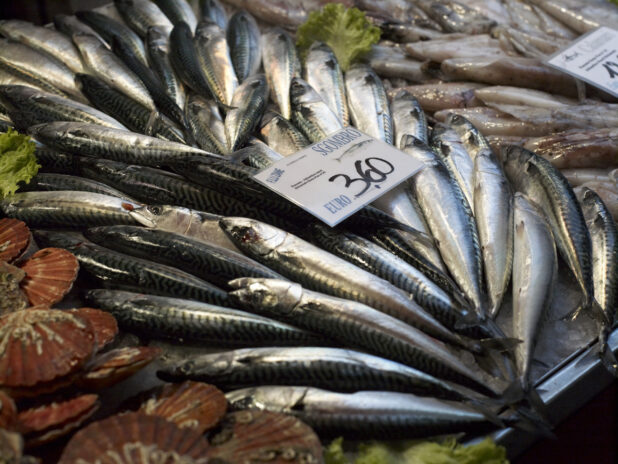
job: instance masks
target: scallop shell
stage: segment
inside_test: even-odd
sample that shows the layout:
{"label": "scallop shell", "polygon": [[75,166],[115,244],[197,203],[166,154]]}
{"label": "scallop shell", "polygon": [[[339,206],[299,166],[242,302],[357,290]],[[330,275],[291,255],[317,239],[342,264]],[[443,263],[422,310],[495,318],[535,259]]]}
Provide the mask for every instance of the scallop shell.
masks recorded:
{"label": "scallop shell", "polygon": [[83,307],[71,311],[88,320],[91,324],[95,333],[97,344],[97,351],[101,349],[112,341],[113,341],[119,331],[117,322],[113,315],[104,311],[87,307]]}
{"label": "scallop shell", "polygon": [[225,415],[227,408],[227,401],[224,394],[217,388],[208,384],[191,381],[187,381],[180,384],[169,384],[164,386],[160,394],[144,403],[139,411],[146,414],[161,416],[182,428],[187,427],[192,428],[202,433],[214,427]]}
{"label": "scallop shell", "polygon": [[9,262],[20,256],[21,254],[26,248],[30,240],[30,231],[24,222],[16,219],[8,218],[0,219],[0,260]]}
{"label": "scallop shell", "polygon": [[0,316],[23,309],[29,305],[28,300],[26,296],[22,291],[20,287],[20,282],[24,279],[25,275],[24,271],[4,261],[0,261]]}
{"label": "scallop shell", "polygon": [[210,439],[211,447],[207,453],[208,459],[219,464],[231,464],[261,462],[266,462],[270,464],[315,463],[323,463],[323,451],[318,437],[310,427],[295,417],[279,413],[255,410],[243,410],[227,414],[220,426],[220,430]]}
{"label": "scallop shell", "polygon": [[20,266],[26,273],[26,277],[22,283],[22,287],[32,305],[45,304],[51,306],[61,300],[70,290],[77,276],[79,266],[77,258],[69,251],[57,248],[45,248],[35,253]]}
{"label": "scallop shell", "polygon": [[70,432],[78,427],[98,409],[98,395],[89,394],[58,403],[53,403],[36,408],[26,410],[19,413],[16,429],[24,435],[27,447],[33,447],[48,443]]}
{"label": "scallop shell", "polygon": [[17,411],[16,406],[14,402],[11,397],[1,391],[0,392],[0,429],[10,429],[13,425],[16,420],[17,416]]}
{"label": "scallop shell", "polygon": [[92,355],[95,347],[95,337],[92,327],[88,321],[74,314],[59,310],[34,309],[16,312],[0,317],[0,388],[22,395],[24,387],[33,387],[44,382],[48,382],[79,370]]}
{"label": "scallop shell", "polygon": [[182,429],[160,417],[146,415],[139,413],[128,413],[120,415],[116,415],[89,425],[75,434],[65,448],[59,462],[61,464],[86,464],[91,463],[116,464],[206,464],[205,454],[208,448],[208,442],[198,433],[189,429]]}
{"label": "scallop shell", "polygon": [[161,349],[157,347],[125,347],[112,350],[96,357],[92,361],[87,367],[87,372],[82,375],[78,382],[78,386],[92,390],[96,390],[108,387],[126,379],[140,370],[155,359],[161,354]]}

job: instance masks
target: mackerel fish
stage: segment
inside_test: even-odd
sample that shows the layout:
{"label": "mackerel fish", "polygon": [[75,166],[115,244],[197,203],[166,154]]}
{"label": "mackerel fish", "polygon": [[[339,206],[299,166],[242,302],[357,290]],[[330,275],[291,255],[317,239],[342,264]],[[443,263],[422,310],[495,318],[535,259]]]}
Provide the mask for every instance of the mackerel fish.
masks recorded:
{"label": "mackerel fish", "polygon": [[181,81],[174,71],[171,64],[169,54],[169,35],[160,27],[155,26],[149,28],[146,37],[146,46],[149,64],[151,68],[158,77],[166,90],[167,94],[173,99],[180,108],[183,108],[185,104],[185,90]]}
{"label": "mackerel fish", "polygon": [[175,26],[182,22],[186,23],[193,32],[197,26],[197,19],[189,3],[185,0],[153,0],[154,2],[168,18],[172,23]]}
{"label": "mackerel fish", "polygon": [[291,114],[293,123],[302,131],[309,141],[314,143],[324,139],[329,135],[344,127],[340,119],[328,106],[314,89],[310,85],[300,78],[292,78],[289,91],[291,104]]}
{"label": "mackerel fish", "polygon": [[76,191],[97,193],[122,199],[132,203],[139,203],[127,195],[103,183],[93,180],[81,177],[66,174],[39,172],[36,176],[32,178],[28,184],[20,187],[19,192],[36,191]]}
{"label": "mackerel fish", "polygon": [[185,113],[187,117],[187,122],[194,138],[200,148],[213,153],[222,154],[227,154],[228,150],[224,123],[220,118],[219,110],[214,102],[211,103],[195,93],[191,93],[186,100]]}
{"label": "mackerel fish", "polygon": [[402,142],[405,135],[412,135],[429,145],[428,129],[426,115],[417,99],[406,90],[400,90],[394,97],[391,103],[391,108],[394,132],[394,146],[400,149],[403,147]]}
{"label": "mackerel fish", "polygon": [[200,0],[199,3],[200,18],[207,18],[219,25],[222,29],[226,30],[228,26],[227,14],[222,4],[217,0]]}
{"label": "mackerel fish", "polygon": [[80,269],[108,287],[117,289],[146,291],[154,294],[186,298],[224,306],[228,305],[228,296],[226,292],[215,286],[190,274],[170,266],[163,265],[117,252],[92,243],[85,239],[80,233],[38,230],[33,232],[37,243],[65,249],[72,252],[80,262]]}
{"label": "mackerel fish", "polygon": [[122,327],[130,331],[136,331],[150,337],[165,338],[192,343],[226,345],[267,345],[274,343],[279,346],[313,344],[324,342],[319,336],[277,321],[235,309],[195,301],[115,290],[96,289],[88,291],[86,298],[96,306],[111,313]]}
{"label": "mackerel fish", "polygon": [[284,156],[288,156],[295,153],[310,144],[309,140],[291,122],[280,115],[272,111],[267,111],[264,115],[261,121],[260,134],[261,138],[274,150]]}
{"label": "mackerel fish", "polygon": [[408,325],[401,321],[361,303],[304,289],[299,283],[269,279],[259,279],[241,278],[229,283],[235,290],[230,293],[231,298],[254,312],[324,335],[347,346],[358,348],[369,352],[407,365],[439,378],[455,382],[486,395],[495,396],[499,394],[500,380],[492,378],[478,367],[472,359],[461,356],[461,353],[415,328]]}
{"label": "mackerel fish", "polygon": [[[226,36],[230,49],[230,54],[236,75],[240,83],[249,77],[259,72],[261,64],[261,38],[260,31],[253,16],[242,10],[235,13],[230,19],[227,31]],[[213,2],[216,0],[208,0]]]}
{"label": "mackerel fish", "polygon": [[227,112],[225,119],[225,127],[228,149],[234,151],[241,147],[253,131],[261,119],[266,107],[268,100],[269,90],[265,76],[262,74],[257,74],[245,80],[236,90],[233,98],[231,102],[232,109]]}
{"label": "mackerel fish", "polygon": [[149,0],[114,0],[114,5],[124,20],[142,39],[146,38],[149,28],[154,27],[158,27],[168,36],[171,31],[173,26],[167,17],[155,3]]}

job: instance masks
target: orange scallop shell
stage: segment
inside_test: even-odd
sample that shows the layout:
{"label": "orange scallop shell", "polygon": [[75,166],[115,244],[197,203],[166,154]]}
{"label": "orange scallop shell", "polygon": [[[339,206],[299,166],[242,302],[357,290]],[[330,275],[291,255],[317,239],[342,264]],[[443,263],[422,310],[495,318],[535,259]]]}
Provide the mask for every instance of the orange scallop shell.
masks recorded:
{"label": "orange scallop shell", "polygon": [[30,231],[24,222],[16,219],[8,218],[0,219],[0,260],[9,262],[20,256],[23,251],[25,250],[30,240]]}
{"label": "orange scallop shell", "polygon": [[18,414],[17,430],[24,435],[27,447],[38,446],[52,441],[67,434],[78,427],[98,409],[98,395],[89,394],[58,403],[53,403],[36,408],[26,410]]}
{"label": "orange scallop shell", "polygon": [[182,429],[160,417],[146,415],[139,413],[128,413],[109,417],[104,420],[92,423],[75,434],[65,448],[59,462],[61,464],[92,463],[111,464],[171,464],[175,463],[194,464],[207,464],[205,454],[208,448],[208,442],[198,433],[189,429]]}
{"label": "orange scallop shell", "polygon": [[217,388],[212,385],[191,381],[187,381],[180,384],[169,384],[164,386],[160,394],[141,405],[140,412],[151,415],[161,416],[182,428],[187,427],[192,428],[202,433],[214,427],[225,415],[227,408],[227,401],[224,394]]}
{"label": "orange scallop shell", "polygon": [[11,429],[17,417],[17,411],[15,403],[11,397],[1,391],[0,392],[0,429]]}
{"label": "orange scallop shell", "polygon": [[87,307],[83,307],[71,311],[88,320],[91,324],[95,333],[97,344],[97,351],[101,349],[112,341],[113,341],[119,331],[117,321],[113,315],[105,311]]}
{"label": "orange scallop shell", "polygon": [[92,327],[88,321],[74,314],[59,310],[34,309],[15,312],[0,317],[0,389],[14,389],[19,393],[26,387],[32,387],[38,384],[51,381],[79,370],[92,355],[95,347],[95,337]]}
{"label": "orange scallop shell", "polygon": [[125,347],[109,351],[94,358],[91,363],[87,366],[87,371],[82,375],[78,381],[78,386],[92,390],[96,390],[108,387],[126,379],[140,370],[155,359],[161,354],[161,349],[157,347]]}
{"label": "orange scallop shell", "polygon": [[220,426],[220,431],[210,438],[211,447],[206,454],[212,463],[225,464],[264,462],[276,464],[323,463],[323,452],[321,444],[315,432],[307,425],[293,416],[268,411],[250,410],[241,410],[226,415]]}
{"label": "orange scallop shell", "polygon": [[77,276],[79,265],[77,258],[69,251],[57,248],[46,248],[36,252],[20,266],[26,272],[26,276],[22,283],[22,287],[32,305],[45,304],[51,306],[61,300],[70,290]]}

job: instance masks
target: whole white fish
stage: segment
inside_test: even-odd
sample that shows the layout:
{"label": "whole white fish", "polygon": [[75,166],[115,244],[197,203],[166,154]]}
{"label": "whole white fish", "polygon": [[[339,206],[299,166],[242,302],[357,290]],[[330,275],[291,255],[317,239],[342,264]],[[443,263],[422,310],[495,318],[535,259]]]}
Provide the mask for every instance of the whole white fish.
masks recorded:
{"label": "whole white fish", "polygon": [[501,86],[490,86],[474,90],[475,96],[488,106],[498,104],[517,105],[546,108],[557,108],[565,106],[578,104],[577,100],[559,95],[555,95],[537,90],[527,89],[519,87]]}
{"label": "whole white fish", "polygon": [[427,112],[432,112],[446,109],[457,108],[462,108],[482,106],[483,102],[475,95],[475,90],[484,87],[483,84],[468,82],[439,82],[441,83],[414,85],[402,87],[388,91],[390,97],[401,90],[405,90],[417,99],[423,109]]}
{"label": "whole white fish", "polygon": [[480,56],[505,56],[506,54],[500,47],[499,41],[486,34],[472,35],[453,40],[449,39],[439,39],[405,44],[405,51],[412,57],[422,61],[429,60],[440,62],[450,58],[457,58],[469,56],[475,57]]}
{"label": "whole white fish", "polygon": [[528,388],[530,367],[543,315],[549,308],[558,265],[553,235],[544,214],[522,194],[518,192],[514,197],[514,247],[513,270],[513,336],[523,341],[515,349],[515,358],[522,386]]}

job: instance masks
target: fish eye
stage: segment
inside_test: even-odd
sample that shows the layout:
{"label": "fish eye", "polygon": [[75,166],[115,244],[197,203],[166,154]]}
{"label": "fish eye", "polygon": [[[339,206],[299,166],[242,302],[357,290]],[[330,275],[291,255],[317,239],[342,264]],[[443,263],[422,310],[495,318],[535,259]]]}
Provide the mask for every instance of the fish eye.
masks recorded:
{"label": "fish eye", "polygon": [[148,206],[148,211],[155,215],[159,215],[163,213],[162,208],[161,206]]}

